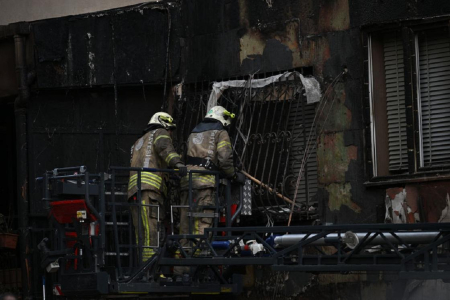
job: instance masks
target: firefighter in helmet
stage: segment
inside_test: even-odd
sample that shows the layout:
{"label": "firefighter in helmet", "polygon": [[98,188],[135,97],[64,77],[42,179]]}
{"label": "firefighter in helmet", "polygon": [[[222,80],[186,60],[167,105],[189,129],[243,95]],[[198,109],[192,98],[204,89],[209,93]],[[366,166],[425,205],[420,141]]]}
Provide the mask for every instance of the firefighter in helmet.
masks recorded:
{"label": "firefighter in helmet", "polygon": [[[231,141],[227,130],[231,122],[235,115],[229,112],[223,106],[215,106],[208,111],[203,121],[194,128],[188,139],[186,163],[188,170],[211,170],[220,171],[226,178],[233,179],[241,183],[245,181],[244,175],[236,170],[234,166]],[[190,211],[205,213],[213,213],[215,210],[207,209],[202,209],[202,206],[211,206],[215,205],[215,175],[192,173],[192,196],[193,206]],[[192,234],[203,234],[205,229],[211,227],[213,223],[213,218],[209,217],[199,217],[193,219],[193,230]],[[189,234],[189,224],[188,209],[183,208],[180,213],[180,234]],[[189,176],[186,176],[181,179],[181,205],[188,205],[189,185]],[[183,267],[175,267],[174,270],[175,275],[180,275],[189,272],[189,268]],[[181,240],[181,246],[186,247],[190,243],[186,240]]]}
{"label": "firefighter in helmet", "polygon": [[[175,150],[169,133],[177,126],[173,123],[173,119],[169,114],[162,112],[158,112],[153,115],[143,133],[143,136],[136,141],[131,149],[131,167],[146,168],[165,169],[169,167],[179,169],[181,177],[185,175],[187,171],[186,167],[182,162],[180,156]],[[164,174],[157,172],[141,172],[141,198],[142,204],[159,206],[142,206],[140,213],[138,206],[131,206],[131,210],[137,244],[141,238],[141,245],[157,247],[158,232],[157,230],[158,208],[160,221],[164,219],[165,215],[164,202],[166,191],[165,178]],[[129,201],[136,201],[136,196],[138,189],[138,175],[136,171],[131,171],[128,187],[128,197]],[[143,248],[142,253],[142,260],[143,262],[150,258],[154,253],[153,248]],[[141,214],[141,236],[139,237],[138,231],[139,213]]]}

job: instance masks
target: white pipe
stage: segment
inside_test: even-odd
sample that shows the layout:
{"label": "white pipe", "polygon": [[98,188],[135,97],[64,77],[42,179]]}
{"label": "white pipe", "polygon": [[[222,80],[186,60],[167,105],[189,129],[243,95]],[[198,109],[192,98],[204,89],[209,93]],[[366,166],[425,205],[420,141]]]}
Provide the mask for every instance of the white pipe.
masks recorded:
{"label": "white pipe", "polygon": [[[386,239],[393,244],[422,244],[432,242],[440,232],[397,232],[394,234],[401,239],[401,242],[390,233],[383,233]],[[279,236],[274,239],[275,244],[284,247],[298,243],[305,238],[308,234],[286,234],[288,235]],[[344,234],[341,234],[342,241],[350,248],[354,248],[359,242],[363,240],[367,233],[354,233],[349,231]],[[339,236],[337,233],[331,233],[326,236],[308,244],[308,245],[321,246],[329,245],[334,242],[336,242]],[[380,235],[378,235],[370,241],[369,245],[384,245],[389,243]],[[375,235],[377,233],[371,233],[366,241]],[[312,233],[308,238],[309,239],[317,235]]]}

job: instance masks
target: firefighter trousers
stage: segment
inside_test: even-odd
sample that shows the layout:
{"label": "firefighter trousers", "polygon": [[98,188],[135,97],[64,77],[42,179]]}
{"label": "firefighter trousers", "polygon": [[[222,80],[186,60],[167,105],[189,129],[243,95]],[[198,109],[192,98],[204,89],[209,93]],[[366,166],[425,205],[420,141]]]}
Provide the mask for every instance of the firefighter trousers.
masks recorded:
{"label": "firefighter trousers", "polygon": [[[196,189],[192,190],[192,203],[191,212],[214,213],[214,209],[204,209],[203,206],[213,206],[215,203],[215,197],[214,188],[206,188],[204,189]],[[211,227],[215,218],[203,217],[198,217],[192,219],[192,234],[203,234],[205,229]],[[190,234],[189,227],[190,217],[188,216],[189,208],[182,208],[180,211],[180,223],[179,234]],[[180,197],[180,205],[189,205],[189,195],[188,191],[182,191]],[[176,266],[174,269],[174,275],[181,275],[184,273],[189,273],[189,267]],[[182,247],[189,247],[189,241],[183,238],[180,242]],[[176,255],[177,258],[181,258],[181,253],[177,250]]]}
{"label": "firefighter trousers", "polygon": [[[151,247],[158,247],[158,207],[159,209],[159,223],[163,222],[165,216],[165,212],[163,202],[161,195],[153,191],[145,190],[141,192],[141,201],[142,205],[139,213],[139,206],[131,206],[131,212],[135,233],[137,245],[142,245],[142,257],[141,261],[144,262],[148,260],[155,253],[154,248],[148,248]],[[140,216],[140,237],[139,234],[139,214]],[[144,206],[146,205],[156,205],[154,206]]]}

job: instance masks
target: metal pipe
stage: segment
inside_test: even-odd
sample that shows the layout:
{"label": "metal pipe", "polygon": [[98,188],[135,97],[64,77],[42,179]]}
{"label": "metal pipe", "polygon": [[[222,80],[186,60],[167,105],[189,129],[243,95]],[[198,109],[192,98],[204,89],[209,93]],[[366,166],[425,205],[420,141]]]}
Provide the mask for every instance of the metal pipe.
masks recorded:
{"label": "metal pipe", "polygon": [[101,266],[103,266],[105,262],[104,256],[104,252],[106,249],[106,232],[105,228],[106,224],[105,215],[106,215],[105,194],[105,183],[104,185],[105,177],[105,173],[101,173],[100,180],[100,206],[101,220],[98,221],[102,224],[101,227],[100,231],[101,237]]}
{"label": "metal pipe", "polygon": [[101,223],[101,216],[93,205],[90,200],[89,187],[89,174],[87,171],[84,175],[85,183],[85,202],[87,207],[90,211],[96,218],[99,222],[100,226],[103,227],[103,226]]}
{"label": "metal pipe", "polygon": [[235,213],[232,217],[231,220],[231,226],[233,223],[239,215],[242,209],[243,205],[243,189],[244,185],[242,184],[240,184],[239,189],[239,204]]}
{"label": "metal pipe", "polygon": [[118,254],[116,257],[116,262],[118,270],[118,275],[121,280],[122,278],[122,273],[121,262],[119,252],[120,254],[119,244],[119,240],[117,224],[117,218],[115,202],[115,172],[113,169],[111,176],[111,195],[112,211],[112,215],[114,231],[114,242],[116,253]]}
{"label": "metal pipe", "polygon": [[15,119],[16,135],[17,167],[17,208],[19,213],[18,217],[20,258],[22,273],[23,298],[27,298],[30,293],[30,284],[29,271],[30,267],[28,251],[29,245],[28,222],[29,207],[28,198],[28,159],[27,136],[27,106],[30,95],[27,79],[25,48],[25,37],[20,35],[14,35],[15,49],[15,56],[16,72],[19,86],[18,91],[18,96],[15,101]]}
{"label": "metal pipe", "polygon": [[276,194],[276,196],[291,204],[292,204],[299,206],[297,204],[293,204],[295,203],[290,199],[286,197],[275,191],[267,185],[263,183],[246,172],[242,170],[241,173],[242,173],[248,178],[252,181],[271,192]]}
{"label": "metal pipe", "polygon": [[[386,232],[383,234],[390,243],[395,244],[422,244],[432,242],[439,234],[439,232],[393,232],[399,239],[390,233]],[[354,248],[368,233],[354,233],[349,231],[339,237],[339,233],[331,233],[326,236],[308,244],[312,246],[325,246],[337,242],[341,239],[349,248]],[[281,236],[275,237],[274,241],[276,245],[284,247],[293,245],[299,242],[305,238],[308,234],[288,234]],[[384,245],[389,243],[380,235],[378,235],[369,242],[369,245]],[[369,234],[368,240],[378,233],[374,232]],[[318,234],[311,234],[308,238],[312,238]]]}
{"label": "metal pipe", "polygon": [[[227,227],[231,227],[231,187],[231,182],[228,178],[227,180],[226,189],[226,225]],[[231,232],[228,232],[227,235],[231,236]]]}
{"label": "metal pipe", "polygon": [[87,169],[86,166],[75,166],[77,167],[73,167],[55,168],[53,171],[54,176],[58,176],[59,173],[62,172],[76,171],[80,173],[81,174],[85,173]]}

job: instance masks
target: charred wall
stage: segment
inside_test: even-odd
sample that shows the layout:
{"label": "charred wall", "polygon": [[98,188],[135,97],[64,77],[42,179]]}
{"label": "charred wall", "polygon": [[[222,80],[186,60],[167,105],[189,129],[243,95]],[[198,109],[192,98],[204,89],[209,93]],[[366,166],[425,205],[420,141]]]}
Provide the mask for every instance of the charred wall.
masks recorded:
{"label": "charred wall", "polygon": [[[32,216],[45,216],[40,199],[40,190],[34,179],[47,170],[57,167],[84,164],[93,172],[105,170],[112,165],[128,165],[130,146],[140,134],[150,116],[160,108],[169,86],[177,82],[193,83],[201,81],[212,81],[247,76],[252,73],[270,74],[309,66],[324,90],[347,67],[348,75],[337,83],[332,90],[333,105],[328,115],[321,117],[316,144],[319,170],[319,191],[316,197],[320,205],[320,213],[323,223],[370,223],[383,221],[385,196],[406,202],[410,213],[419,215],[421,221],[432,222],[440,221],[442,212],[450,205],[448,181],[432,182],[390,182],[369,186],[365,184],[372,176],[367,167],[370,112],[366,101],[367,85],[365,26],[374,24],[429,17],[450,13],[449,1],[313,0],[257,0],[184,0],[167,8],[151,5],[41,21],[31,23],[31,40],[34,46],[34,65],[36,77],[28,113],[29,153],[29,172]],[[336,289],[329,288],[330,294],[335,295]]]}
{"label": "charred wall", "polygon": [[[34,70],[37,78],[32,87],[33,95],[28,107],[29,153],[29,178],[33,179],[42,175],[45,170],[50,170],[56,167],[85,164],[90,172],[106,171],[110,165],[128,165],[131,145],[141,134],[152,114],[160,109],[172,81],[177,79],[180,67],[180,24],[177,22],[179,11],[171,6],[145,5],[90,14],[39,21],[31,23],[31,38],[34,48]],[[33,216],[43,216],[45,212],[40,200],[41,194],[40,187],[34,180],[30,180],[31,211]],[[170,84],[165,86],[165,80]]]}
{"label": "charred wall", "polygon": [[351,8],[350,12],[351,26],[356,27],[380,23],[395,22],[401,20],[411,19],[430,18],[442,15],[450,14],[450,3],[445,0],[398,0],[394,1],[378,0],[365,1],[363,0],[348,0]]}
{"label": "charred wall", "polygon": [[[118,101],[122,107],[120,112],[137,113],[135,104],[143,101],[142,84],[160,84],[159,96],[146,98],[157,103],[139,119],[139,128],[156,109],[162,98],[167,66],[167,83],[213,81],[246,76],[252,73],[269,74],[309,66],[324,90],[346,67],[349,74],[335,86],[332,93],[334,106],[329,115],[322,118],[317,141],[317,159],[319,167],[319,193],[315,196],[320,204],[322,221],[328,223],[365,223],[383,221],[384,200],[390,188],[407,188],[405,183],[371,186],[364,185],[372,177],[368,167],[367,136],[371,134],[368,125],[370,115],[365,101],[367,80],[364,32],[367,25],[442,15],[450,9],[448,1],[438,1],[439,5],[425,1],[302,0],[264,1],[236,0],[187,0],[164,7],[150,5],[77,16],[47,20],[32,23],[37,81],[34,89],[39,92],[32,102],[30,121],[35,119],[39,105],[66,110],[71,105],[79,105],[71,118],[53,119],[54,124],[49,127],[40,118],[30,128],[39,139],[34,144],[39,145],[36,155],[45,148],[60,147],[47,138],[58,124],[65,128],[57,137],[61,140],[77,140],[73,137],[92,139],[78,152],[64,157],[49,155],[49,165],[33,171],[33,176],[44,169],[61,164],[66,165],[89,159],[96,165],[97,150],[89,150],[97,141],[100,132],[96,118],[103,120],[105,128],[115,122],[113,86],[119,87]],[[65,122],[70,119],[73,126],[90,126],[92,133],[79,128],[75,135]],[[128,150],[116,153],[115,163],[127,163]],[[440,192],[436,212],[446,204],[446,192]],[[42,163],[45,152],[33,158],[33,164]],[[92,104],[96,111],[103,111],[99,116],[86,110]],[[119,94],[123,85],[130,85],[129,93]],[[108,128],[113,136],[125,129]],[[416,184],[409,184],[416,189],[426,189]],[[412,191],[407,199],[421,193]],[[122,148],[127,149],[131,139]],[[106,157],[102,166],[108,166]],[[102,92],[90,92],[98,89]],[[91,90],[80,90],[87,87]]]}
{"label": "charred wall", "polygon": [[[425,216],[434,211],[434,217],[423,217],[422,221],[439,220],[443,209],[447,207],[447,192],[437,187],[434,182],[411,183],[387,180],[384,184],[371,185],[372,173],[367,162],[371,160],[370,143],[370,110],[367,100],[367,28],[376,29],[376,24],[399,23],[406,20],[420,22],[422,18],[438,17],[450,13],[450,4],[446,1],[370,1],[348,0],[320,1],[307,0],[301,1],[255,1],[239,0],[217,1],[198,1],[186,0],[182,6],[184,26],[191,29],[187,33],[183,54],[185,58],[185,70],[184,77],[187,82],[221,80],[257,73],[269,74],[301,67],[312,67],[314,76],[319,79],[324,90],[346,66],[350,74],[333,88],[334,106],[327,118],[322,118],[317,143],[317,155],[320,189],[316,197],[320,205],[322,221],[326,223],[367,223],[384,221],[384,200],[387,196],[395,198],[389,188],[400,189],[408,200],[406,211],[410,213]],[[442,181],[444,186],[449,181]],[[419,192],[426,190],[431,193]]]}
{"label": "charred wall", "polygon": [[37,76],[37,88],[44,88],[89,87],[106,85],[123,84],[162,83],[164,79],[168,55],[170,64],[170,75],[174,76],[178,73],[180,62],[179,23],[173,20],[178,20],[178,10],[157,6],[144,6],[128,9],[112,10],[99,13],[45,20],[32,23],[32,31],[35,43],[35,60]]}
{"label": "charred wall", "polygon": [[[162,87],[145,87],[145,97],[142,90],[128,87],[118,87],[116,96],[113,88],[99,88],[93,89],[58,91],[45,91],[33,97],[29,107],[28,117],[29,129],[29,178],[35,178],[41,176],[47,170],[51,170],[56,167],[86,165],[89,172],[96,172],[107,171],[109,166],[117,165],[124,166],[129,164],[130,147],[141,134],[147,124],[152,112],[159,110],[162,104],[163,92]],[[31,209],[32,214],[36,216],[45,215],[45,211],[40,200],[41,196],[40,184],[30,179]]]}
{"label": "charred wall", "polygon": [[[46,106],[57,111],[76,104],[73,117],[55,118],[51,127],[45,124],[53,118],[39,119],[30,129],[37,141],[32,141],[34,154],[43,153],[33,159],[31,174],[40,174],[44,169],[88,160],[90,164],[97,165],[99,131],[95,113],[91,117],[82,105],[100,105],[95,110],[105,107],[100,117],[108,127],[114,122],[114,112],[111,107],[114,96],[111,92],[102,92],[98,101],[92,92],[83,92],[78,88],[106,86],[139,85],[130,89],[137,97],[131,98],[126,94],[117,97],[123,107],[120,111],[135,112],[134,104],[139,98],[141,83],[163,83],[165,78],[167,41],[170,23],[169,76],[172,80],[189,82],[210,81],[246,76],[251,73],[268,74],[309,66],[324,88],[347,66],[350,75],[336,86],[333,95],[337,109],[333,109],[317,140],[317,159],[319,166],[319,192],[316,197],[320,205],[323,222],[333,223],[376,222],[376,206],[384,201],[384,192],[364,188],[364,127],[361,98],[363,83],[363,50],[360,28],[352,27],[348,0],[323,1],[273,1],[271,6],[265,1],[231,0],[222,1],[186,0],[168,11],[162,8],[152,9],[148,6],[36,22],[31,25],[35,44],[35,56],[38,90],[71,89],[59,95],[47,98],[40,95],[33,100],[31,121],[37,113],[36,107]],[[69,149],[69,155],[56,155],[44,149],[64,149],[65,141],[84,145],[77,151]],[[115,152],[116,162],[126,164],[129,155],[127,151]],[[68,119],[75,128],[90,126],[92,133],[80,128],[75,134],[68,127]],[[55,132],[58,142],[47,138],[61,124]],[[49,166],[34,167],[46,160]],[[120,148],[128,149],[131,139]],[[109,132],[117,132],[117,128],[109,128]]]}
{"label": "charred wall", "polygon": [[362,94],[364,67],[363,45],[360,28],[351,26],[349,0],[323,1],[270,1],[271,5],[264,1],[228,1],[183,1],[183,21],[192,30],[189,34],[195,34],[187,39],[185,52],[186,62],[186,82],[218,80],[244,76],[254,73],[270,74],[302,67],[311,67],[315,77],[319,79],[324,89],[347,67],[350,74],[336,86],[333,92],[334,107],[328,116],[322,117],[317,144],[317,155],[320,188],[316,198],[320,204],[322,221],[329,223],[340,223],[377,222],[377,207],[383,203],[384,190],[368,190],[363,186],[367,178],[365,171],[364,130]]}

